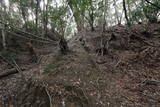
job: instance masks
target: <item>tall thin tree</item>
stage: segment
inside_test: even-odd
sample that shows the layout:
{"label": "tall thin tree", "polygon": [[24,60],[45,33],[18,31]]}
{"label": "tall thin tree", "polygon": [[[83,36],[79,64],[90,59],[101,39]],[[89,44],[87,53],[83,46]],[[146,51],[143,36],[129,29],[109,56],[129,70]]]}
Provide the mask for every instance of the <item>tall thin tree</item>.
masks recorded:
{"label": "tall thin tree", "polygon": [[123,7],[125,14],[125,18],[127,22],[127,25],[130,26],[131,25],[129,20],[128,17],[126,6],[126,4],[125,0],[123,0]]}

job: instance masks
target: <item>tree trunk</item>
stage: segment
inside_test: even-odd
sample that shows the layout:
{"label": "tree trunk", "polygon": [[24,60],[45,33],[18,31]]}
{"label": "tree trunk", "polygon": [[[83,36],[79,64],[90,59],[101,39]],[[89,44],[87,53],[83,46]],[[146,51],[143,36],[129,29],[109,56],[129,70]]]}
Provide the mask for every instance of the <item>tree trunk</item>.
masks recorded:
{"label": "tree trunk", "polygon": [[[75,19],[75,21],[77,25],[77,30],[80,31],[83,29],[83,24],[82,20],[81,15],[84,16],[82,14],[85,14],[83,13],[81,14],[80,12],[74,9],[74,8],[71,2],[69,1],[71,0],[67,0],[68,4],[71,9],[73,13],[73,15]],[[75,8],[77,8],[76,6]]]}
{"label": "tree trunk", "polygon": [[103,19],[102,32],[102,34],[105,30],[106,24],[106,15],[108,7],[107,9],[108,5],[108,4],[107,0],[105,0],[104,5],[106,6],[104,6]]}
{"label": "tree trunk", "polygon": [[130,4],[130,0],[127,0],[128,10],[128,15],[130,23],[132,23],[130,19],[131,19],[131,11]]}
{"label": "tree trunk", "polygon": [[24,25],[26,32],[28,27],[27,23],[26,12],[26,8],[21,2],[20,0],[20,9],[22,16],[22,17],[24,21]]}
{"label": "tree trunk", "polygon": [[37,61],[38,63],[38,57],[36,52],[33,46],[29,41],[26,45],[28,47],[26,47],[29,53],[29,55],[31,59],[30,58],[31,61],[36,63]]}
{"label": "tree trunk", "polygon": [[94,26],[94,9],[93,5],[92,0],[90,0],[91,12],[89,10],[90,23],[91,31],[95,31]]}
{"label": "tree trunk", "polygon": [[43,0],[44,4],[43,5],[44,9],[43,7],[43,11],[44,17],[43,15],[43,20],[44,34],[44,38],[46,36],[47,32],[48,19],[48,15],[47,11],[48,11],[49,0],[47,0],[47,4],[45,6],[45,0]]}
{"label": "tree trunk", "polygon": [[[53,36],[54,34],[57,38],[58,36],[59,42],[59,46],[61,54],[66,55],[69,51],[68,43],[67,42],[63,35],[62,35],[56,31],[54,30],[56,29],[52,29]],[[56,40],[52,37],[49,38],[52,39],[53,41]],[[49,36],[49,35],[48,34],[48,36]]]}
{"label": "tree trunk", "polygon": [[6,42],[6,37],[5,32],[6,31],[2,30],[2,44],[4,49],[6,50],[7,49]]}
{"label": "tree trunk", "polygon": [[36,34],[38,31],[38,14],[39,4],[39,0],[36,0],[36,20],[35,18],[36,22]]}
{"label": "tree trunk", "polygon": [[117,0],[113,0],[114,2],[115,14],[118,24],[119,25],[121,25],[121,19],[119,17],[117,8],[116,1]]}
{"label": "tree trunk", "polygon": [[12,74],[15,74],[19,72],[15,69],[11,69],[11,70],[3,72],[0,73],[0,79],[1,79],[8,76]]}
{"label": "tree trunk", "polygon": [[62,35],[59,43],[61,54],[66,55],[69,51],[68,45],[67,42],[63,36]]}
{"label": "tree trunk", "polygon": [[90,15],[89,13],[90,19],[90,23],[91,31],[95,31],[94,26],[94,14],[92,9]]}
{"label": "tree trunk", "polygon": [[[2,25],[2,27],[3,27],[1,31],[2,35],[2,44],[4,49],[7,49],[6,42],[5,28],[5,25]],[[4,17],[3,14],[0,14],[0,17],[2,21],[4,21]],[[3,11],[2,9],[4,8],[0,7],[0,12],[3,13]],[[4,1],[2,0],[0,3],[2,7]],[[3,10],[5,11],[7,10],[5,9]]]}
{"label": "tree trunk", "polygon": [[125,0],[123,0],[123,7],[125,14],[125,18],[127,22],[127,25],[130,26],[131,25],[129,19],[128,18],[126,6]]}

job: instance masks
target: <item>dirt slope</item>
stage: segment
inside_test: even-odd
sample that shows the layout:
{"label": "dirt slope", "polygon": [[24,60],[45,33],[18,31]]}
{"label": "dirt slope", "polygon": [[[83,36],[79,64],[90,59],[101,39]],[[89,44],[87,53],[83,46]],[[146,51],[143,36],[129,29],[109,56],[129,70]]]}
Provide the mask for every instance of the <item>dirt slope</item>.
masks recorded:
{"label": "dirt slope", "polygon": [[[58,50],[52,47],[47,47],[44,49],[40,49],[41,52],[38,53],[42,54],[44,50],[45,52],[50,51],[50,52],[45,54],[42,60],[39,65],[25,71],[29,74],[33,73],[32,80],[28,80],[26,87],[25,84],[27,83],[15,82],[13,80],[17,80],[17,74],[2,80],[0,83],[4,88],[0,87],[0,92],[3,98],[5,90],[11,89],[7,88],[13,83],[8,81],[12,80],[11,81],[19,86],[13,85],[13,89],[16,87],[20,87],[15,89],[20,89],[22,86],[24,90],[21,91],[18,95],[23,97],[20,99],[16,99],[22,107],[26,105],[28,106],[31,105],[35,107],[41,106],[43,107],[47,107],[51,106],[56,107],[118,107],[122,106],[127,107],[151,107],[149,106],[160,107],[160,66],[159,67],[160,61],[160,28],[158,24],[152,24],[148,26],[144,25],[133,25],[130,29],[125,26],[115,26],[107,28],[102,37],[101,29],[97,28],[95,32],[85,31],[80,32],[74,37],[69,41],[70,53],[67,55],[59,55]],[[106,51],[104,56],[98,55],[100,54],[96,52],[101,52],[101,44],[107,43],[108,50]],[[13,93],[18,91],[11,90],[12,94]],[[12,97],[13,102],[16,100]],[[37,77],[37,71],[39,76]],[[7,93],[5,96],[9,96]],[[100,39],[103,38],[103,41]]]}
{"label": "dirt slope", "polygon": [[[56,56],[58,57],[52,61],[54,62],[48,66],[46,73],[49,75],[43,78],[49,83],[53,93],[57,93],[60,96],[58,101],[56,96],[53,97],[54,101],[52,102],[59,107],[63,105],[67,107],[77,107],[82,106],[87,107],[91,106],[92,107],[116,107],[123,106],[127,107],[130,106],[134,107],[137,106],[141,107],[152,106],[160,106],[160,89],[159,91],[160,84],[159,80],[160,76],[160,69],[159,64],[160,62],[159,57],[160,53],[159,46],[160,39],[159,38],[159,25],[151,25],[147,28],[142,25],[134,25],[129,29],[124,26],[117,26],[109,28],[105,31],[103,39],[108,41],[112,34],[117,38],[109,43],[109,54],[102,56],[97,56],[96,49],[100,48],[101,38],[101,32],[97,30],[96,32],[83,31],[71,40],[70,45],[72,51],[69,55],[65,56]],[[76,90],[77,88],[83,92],[83,94],[79,94]],[[72,88],[69,92],[66,87],[76,87],[76,89]],[[85,40],[85,45],[83,43]],[[82,100],[85,99],[85,101]]]}

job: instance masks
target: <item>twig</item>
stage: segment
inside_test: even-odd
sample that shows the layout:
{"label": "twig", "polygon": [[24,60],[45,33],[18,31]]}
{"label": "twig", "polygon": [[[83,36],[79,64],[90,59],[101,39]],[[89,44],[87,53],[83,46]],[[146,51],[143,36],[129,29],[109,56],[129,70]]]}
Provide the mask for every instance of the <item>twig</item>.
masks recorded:
{"label": "twig", "polygon": [[81,90],[84,96],[88,103],[89,106],[91,103],[89,100],[89,99],[86,94],[86,92],[79,86],[75,86]]}
{"label": "twig", "polygon": [[21,75],[23,80],[26,82],[28,81],[26,80],[24,75],[21,69],[14,59],[11,57],[11,59],[13,63],[15,66],[15,67]]}
{"label": "twig", "polygon": [[45,86],[45,90],[48,96],[50,104],[50,107],[53,107],[52,104],[51,96],[48,91],[46,87]]}

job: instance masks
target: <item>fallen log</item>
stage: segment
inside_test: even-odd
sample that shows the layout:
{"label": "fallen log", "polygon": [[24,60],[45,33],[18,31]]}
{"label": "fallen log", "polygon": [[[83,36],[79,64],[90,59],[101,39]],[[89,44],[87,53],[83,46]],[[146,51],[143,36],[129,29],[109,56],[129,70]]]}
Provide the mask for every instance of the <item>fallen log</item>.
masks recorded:
{"label": "fallen log", "polygon": [[17,65],[16,61],[12,58],[11,57],[12,63],[4,57],[1,55],[0,56],[2,59],[3,60],[8,64],[12,66],[13,70],[12,70],[5,72],[0,73],[0,80],[2,78],[10,75],[13,74],[20,72],[22,76],[24,79],[25,80],[24,76],[22,72],[22,69]]}
{"label": "fallen log", "polygon": [[0,79],[1,79],[8,76],[12,74],[14,74],[18,73],[18,70],[14,69],[11,69],[11,70],[3,72],[0,73]]}
{"label": "fallen log", "polygon": [[145,83],[145,85],[151,85],[160,86],[160,81],[152,80],[146,80]]}

